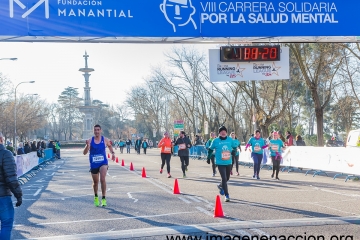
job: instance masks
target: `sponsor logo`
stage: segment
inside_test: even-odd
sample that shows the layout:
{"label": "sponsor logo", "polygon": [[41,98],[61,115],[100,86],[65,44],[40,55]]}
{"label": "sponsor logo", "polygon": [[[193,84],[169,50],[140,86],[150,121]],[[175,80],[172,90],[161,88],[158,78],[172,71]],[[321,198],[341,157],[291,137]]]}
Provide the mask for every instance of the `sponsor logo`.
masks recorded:
{"label": "sponsor logo", "polygon": [[[27,17],[34,11],[43,4],[44,4],[45,8],[45,18],[49,18],[49,0],[39,0],[38,2],[29,9],[23,13],[22,18],[26,18]],[[10,0],[9,2],[10,18],[13,18],[14,16],[14,3],[15,3],[23,10],[27,8],[20,0]]]}
{"label": "sponsor logo", "polygon": [[167,21],[172,25],[174,33],[175,32],[177,31],[177,27],[181,27],[185,26],[191,23],[196,31],[197,27],[197,26],[195,22],[192,18],[196,11],[195,7],[192,4],[191,0],[163,0],[163,4],[160,4],[160,9],[161,11],[164,15]]}

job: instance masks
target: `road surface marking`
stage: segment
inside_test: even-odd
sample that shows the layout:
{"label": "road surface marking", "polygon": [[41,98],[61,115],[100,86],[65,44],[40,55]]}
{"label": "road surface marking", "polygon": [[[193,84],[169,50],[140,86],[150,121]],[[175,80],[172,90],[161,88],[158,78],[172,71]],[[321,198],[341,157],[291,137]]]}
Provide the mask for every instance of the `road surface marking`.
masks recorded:
{"label": "road surface marking", "polygon": [[182,197],[178,197],[178,198],[188,204],[192,203],[186,199]]}
{"label": "road surface marking", "polygon": [[180,212],[176,213],[172,213],[155,215],[149,215],[129,217],[116,218],[102,219],[93,219],[77,220],[73,221],[55,222],[47,222],[35,224],[36,225],[40,226],[41,225],[49,225],[68,224],[78,223],[87,222],[94,222],[105,221],[124,220],[131,219],[148,218],[152,218],[168,216],[175,215],[186,214],[190,214],[195,213],[197,212]]}
{"label": "road surface marking", "polygon": [[271,236],[267,233],[259,229],[249,229],[252,231],[260,235],[261,236],[266,236],[268,238]]}
{"label": "road surface marking", "polygon": [[246,236],[252,237],[251,236],[251,234],[243,230],[237,230],[235,231],[241,235],[239,236],[243,236],[241,237]]}
{"label": "road surface marking", "polygon": [[195,202],[196,202],[200,203],[201,201],[196,198],[192,196],[186,196],[187,198],[193,200]]}
{"label": "road surface marking", "polygon": [[200,207],[194,207],[197,209],[201,212],[209,216],[213,217],[213,214],[205,209]]}
{"label": "road surface marking", "polygon": [[40,192],[42,189],[38,189],[33,196],[37,196]]}

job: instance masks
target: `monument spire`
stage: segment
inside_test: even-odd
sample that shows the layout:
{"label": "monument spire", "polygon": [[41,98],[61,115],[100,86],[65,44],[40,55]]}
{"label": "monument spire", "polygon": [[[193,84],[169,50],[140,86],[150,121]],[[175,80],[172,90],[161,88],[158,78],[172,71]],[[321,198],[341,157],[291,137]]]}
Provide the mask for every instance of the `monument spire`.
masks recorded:
{"label": "monument spire", "polygon": [[91,88],[90,89],[89,79],[91,75],[90,73],[94,71],[94,69],[88,67],[88,60],[89,56],[85,50],[85,55],[82,56],[85,58],[85,66],[84,68],[80,68],[79,71],[83,73],[84,78],[85,82],[84,93],[84,106],[79,107],[79,109],[83,114],[84,112],[84,120],[83,124],[84,126],[83,135],[83,139],[87,139],[91,137],[93,133],[92,129],[93,125],[93,120],[95,112],[98,108],[97,106],[92,106],[92,103],[90,94]]}

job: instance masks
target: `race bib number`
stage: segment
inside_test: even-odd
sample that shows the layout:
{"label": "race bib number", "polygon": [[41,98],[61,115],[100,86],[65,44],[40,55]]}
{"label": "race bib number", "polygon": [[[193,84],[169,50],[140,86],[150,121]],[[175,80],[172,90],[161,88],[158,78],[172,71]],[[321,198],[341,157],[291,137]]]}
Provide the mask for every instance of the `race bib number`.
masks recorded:
{"label": "race bib number", "polygon": [[222,151],[221,157],[222,155],[222,160],[229,160],[231,156],[231,155],[230,151]]}
{"label": "race bib number", "polygon": [[103,162],[104,160],[104,156],[102,155],[96,155],[92,156],[92,162],[95,163]]}
{"label": "race bib number", "polygon": [[258,146],[255,146],[254,149],[255,152],[260,152],[261,150],[262,149]]}
{"label": "race bib number", "polygon": [[278,145],[272,145],[271,148],[272,151],[277,152],[278,152],[279,148]]}
{"label": "race bib number", "polygon": [[182,150],[186,149],[186,146],[184,142],[183,144],[179,144],[179,149]]}
{"label": "race bib number", "polygon": [[171,147],[164,147],[164,153],[171,153]]}

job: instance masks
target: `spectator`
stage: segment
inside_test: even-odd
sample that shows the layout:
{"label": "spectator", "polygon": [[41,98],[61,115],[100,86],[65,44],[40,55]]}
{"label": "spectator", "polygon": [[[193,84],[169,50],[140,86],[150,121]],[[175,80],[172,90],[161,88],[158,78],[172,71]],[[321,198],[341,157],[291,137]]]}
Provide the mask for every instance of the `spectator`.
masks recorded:
{"label": "spectator", "polygon": [[31,152],[36,152],[37,151],[36,142],[37,141],[33,141],[31,145]]}
{"label": "spectator", "polygon": [[200,136],[196,135],[195,137],[194,146],[201,145],[202,145],[202,140],[201,142]]}
{"label": "spectator", "polygon": [[20,142],[18,146],[17,153],[17,155],[20,155],[25,154],[24,148],[23,147],[23,143]]}
{"label": "spectator", "polygon": [[296,145],[299,146],[306,146],[305,142],[303,141],[301,136],[299,135],[297,135],[296,138]]}
{"label": "spectator", "polygon": [[31,152],[31,148],[28,142],[26,142],[24,148],[25,155],[26,154]]}
{"label": "spectator", "polygon": [[146,151],[149,146],[149,145],[146,139],[145,139],[142,144],[142,149],[143,147],[144,154],[146,154]]}
{"label": "spectator", "polygon": [[294,141],[293,136],[292,136],[290,131],[287,131],[286,134],[287,134],[286,139],[286,146],[291,147],[289,146],[294,146]]}
{"label": "spectator", "polygon": [[132,146],[132,142],[128,137],[128,140],[124,143],[126,143],[127,153],[130,154],[131,144]]}
{"label": "spectator", "polygon": [[16,156],[14,148],[12,145],[11,141],[6,148],[8,150],[15,156]]}
{"label": "spectator", "polygon": [[38,140],[36,148],[37,150],[41,149],[41,142],[39,141]]}
{"label": "spectator", "polygon": [[41,143],[41,149],[46,149],[46,144],[44,140],[42,140]]}
{"label": "spectator", "polygon": [[2,133],[0,133],[0,189],[0,218],[1,226],[0,235],[0,239],[5,240],[11,240],[11,232],[13,227],[14,219],[14,209],[12,200],[11,195],[13,194],[17,200],[16,207],[19,207],[22,203],[22,192],[17,176],[17,169],[15,161],[13,154],[9,151],[5,149],[4,144],[4,139]]}
{"label": "spectator", "polygon": [[140,150],[142,145],[142,142],[140,137],[139,136],[135,143],[135,149],[137,152],[137,154],[140,154]]}
{"label": "spectator", "polygon": [[286,140],[282,134],[281,130],[280,132],[279,130],[278,133],[280,140],[282,140],[285,144],[286,142]]}
{"label": "spectator", "polygon": [[55,157],[56,155],[56,158],[61,159],[60,154],[60,143],[57,141],[54,142],[55,145],[56,153]]}

